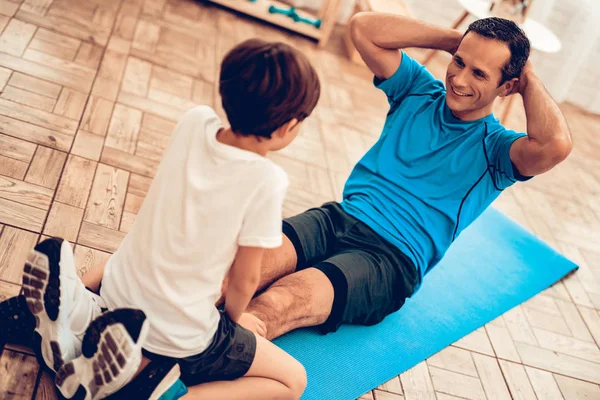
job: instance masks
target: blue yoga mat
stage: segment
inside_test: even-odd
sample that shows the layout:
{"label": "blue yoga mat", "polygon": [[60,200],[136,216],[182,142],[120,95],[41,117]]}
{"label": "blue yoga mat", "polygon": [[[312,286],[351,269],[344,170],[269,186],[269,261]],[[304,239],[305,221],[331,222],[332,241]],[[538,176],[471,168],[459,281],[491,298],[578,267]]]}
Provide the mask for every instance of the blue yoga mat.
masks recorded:
{"label": "blue yoga mat", "polygon": [[439,265],[426,276],[420,290],[397,312],[389,316],[376,326],[368,327],[345,325],[334,333],[322,335],[314,329],[297,330],[277,339],[275,343],[303,363],[307,371],[308,385],[302,399],[311,400],[352,400],[407,370],[560,280],[560,279],[578,267],[495,209],[489,208],[456,240]]}

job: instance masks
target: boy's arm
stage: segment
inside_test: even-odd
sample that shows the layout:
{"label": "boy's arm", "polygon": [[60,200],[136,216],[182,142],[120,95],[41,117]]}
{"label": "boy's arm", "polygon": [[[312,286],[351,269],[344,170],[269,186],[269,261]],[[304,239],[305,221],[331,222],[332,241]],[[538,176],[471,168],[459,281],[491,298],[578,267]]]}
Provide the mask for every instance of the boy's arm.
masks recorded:
{"label": "boy's arm", "polygon": [[462,33],[453,29],[434,26],[412,18],[402,16],[372,12],[361,12],[353,16],[350,22],[350,28],[351,36],[357,50],[367,65],[376,76],[381,79],[388,79],[396,72],[401,62],[401,53],[399,49],[415,47],[443,50],[453,54],[456,50],[462,38]]}
{"label": "boy's arm", "polygon": [[567,157],[572,148],[571,135],[565,119],[557,105],[546,90],[542,82],[535,74],[529,61],[522,72],[518,85],[518,91],[522,95],[526,114],[527,126],[527,136],[515,141],[510,150],[510,158],[521,174],[525,176],[534,176],[548,171]]}
{"label": "boy's arm", "polygon": [[225,301],[225,310],[229,316],[234,322],[238,323],[241,315],[246,309],[250,301],[256,292],[259,283],[261,267],[264,249],[256,247],[239,246],[235,259],[228,274],[227,293]]}

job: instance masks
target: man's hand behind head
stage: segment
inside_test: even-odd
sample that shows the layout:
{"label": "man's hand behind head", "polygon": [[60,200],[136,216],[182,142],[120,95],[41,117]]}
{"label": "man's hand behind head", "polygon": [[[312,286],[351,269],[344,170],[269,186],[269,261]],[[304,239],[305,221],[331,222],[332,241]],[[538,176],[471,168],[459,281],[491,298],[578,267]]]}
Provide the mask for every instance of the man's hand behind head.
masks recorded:
{"label": "man's hand behind head", "polygon": [[528,79],[534,72],[533,65],[530,58],[528,59],[519,77],[519,80],[515,84],[512,90],[508,95],[513,95],[518,93],[522,96],[527,86]]}

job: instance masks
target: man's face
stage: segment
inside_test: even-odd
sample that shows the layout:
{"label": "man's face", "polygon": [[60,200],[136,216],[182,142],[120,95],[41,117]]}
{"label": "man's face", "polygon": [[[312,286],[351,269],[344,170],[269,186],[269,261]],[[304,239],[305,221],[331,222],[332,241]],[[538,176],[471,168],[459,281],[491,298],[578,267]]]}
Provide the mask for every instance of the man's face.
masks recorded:
{"label": "man's face", "polygon": [[446,86],[447,90],[446,99],[448,106],[458,118],[467,120],[480,118],[491,113],[493,102],[498,95],[506,95],[512,88],[512,83],[505,83],[498,87],[502,77],[501,69],[509,61],[511,54],[507,45],[501,41],[485,38],[471,31],[463,39],[451,62],[448,66],[446,77]]}

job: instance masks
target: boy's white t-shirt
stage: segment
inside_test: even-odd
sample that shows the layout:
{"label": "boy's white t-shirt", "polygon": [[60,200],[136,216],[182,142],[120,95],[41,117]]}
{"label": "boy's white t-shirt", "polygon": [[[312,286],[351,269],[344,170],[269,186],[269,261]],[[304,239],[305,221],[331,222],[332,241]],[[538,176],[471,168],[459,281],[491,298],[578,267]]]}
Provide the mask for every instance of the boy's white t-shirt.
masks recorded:
{"label": "boy's white t-shirt", "polygon": [[289,179],[283,169],[271,161],[257,154],[218,142],[215,135],[223,125],[213,109],[206,106],[199,106],[187,112],[175,128],[171,142],[131,229],[117,250],[107,262],[102,282],[101,295],[110,309],[125,307],[139,308],[145,312],[150,323],[150,330],[144,348],[154,353],[181,358],[201,353],[211,342],[219,323],[219,313],[215,305],[221,293],[221,285],[232,264],[239,246],[274,248],[282,245],[282,205]]}

